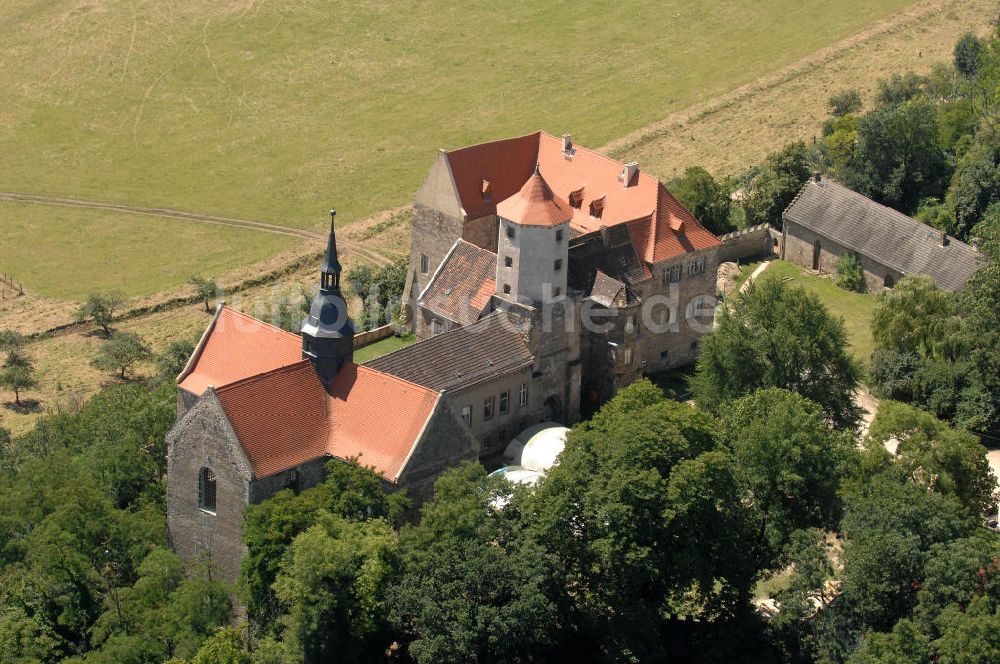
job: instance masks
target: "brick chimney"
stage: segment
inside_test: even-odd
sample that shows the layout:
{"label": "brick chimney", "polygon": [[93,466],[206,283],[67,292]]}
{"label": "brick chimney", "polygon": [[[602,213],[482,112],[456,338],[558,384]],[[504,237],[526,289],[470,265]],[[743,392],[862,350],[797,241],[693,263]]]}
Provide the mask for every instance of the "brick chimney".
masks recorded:
{"label": "brick chimney", "polygon": [[562,152],[565,154],[571,154],[573,150],[573,147],[571,138],[571,134],[562,134]]}
{"label": "brick chimney", "polygon": [[632,184],[639,169],[637,162],[633,161],[625,164],[621,173],[620,178],[626,188]]}

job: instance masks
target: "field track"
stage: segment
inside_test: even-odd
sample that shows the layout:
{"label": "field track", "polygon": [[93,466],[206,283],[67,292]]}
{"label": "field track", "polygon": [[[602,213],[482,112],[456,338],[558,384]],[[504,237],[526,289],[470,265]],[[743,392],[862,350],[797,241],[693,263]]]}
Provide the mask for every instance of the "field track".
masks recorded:
{"label": "field track", "polygon": [[[226,226],[322,241],[326,238],[326,234],[313,231],[287,227],[260,221],[188,212],[163,208],[151,208],[77,199],[10,192],[0,192],[0,201],[13,201],[25,203],[118,211],[142,215],[170,218],[201,223]],[[381,266],[387,265],[391,260],[378,252],[349,240],[338,238],[338,248],[347,254],[355,253]]]}

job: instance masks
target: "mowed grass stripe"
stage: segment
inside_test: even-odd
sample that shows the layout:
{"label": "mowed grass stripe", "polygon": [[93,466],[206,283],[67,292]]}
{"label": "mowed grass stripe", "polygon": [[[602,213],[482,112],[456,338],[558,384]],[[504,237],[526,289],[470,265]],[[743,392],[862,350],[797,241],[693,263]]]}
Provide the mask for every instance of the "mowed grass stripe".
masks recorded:
{"label": "mowed grass stripe", "polygon": [[553,132],[572,131],[579,143],[598,146],[701,100],[712,98],[797,60],[914,2],[910,0],[743,0],[645,0],[601,6],[569,2],[452,3],[442,0],[355,3],[305,0],[291,4],[196,0],[189,3],[9,0],[0,11],[0,84],[5,98],[0,113],[0,190],[75,197],[258,219],[304,229],[323,225],[318,212],[335,202],[347,222],[406,201],[419,184],[433,158],[433,150],[543,128]]}
{"label": "mowed grass stripe", "polygon": [[0,201],[0,271],[12,274],[30,290],[50,298],[79,299],[89,292],[119,290],[128,296],[144,295],[184,284],[192,274],[213,276],[294,247],[304,240],[290,236],[122,212]]}

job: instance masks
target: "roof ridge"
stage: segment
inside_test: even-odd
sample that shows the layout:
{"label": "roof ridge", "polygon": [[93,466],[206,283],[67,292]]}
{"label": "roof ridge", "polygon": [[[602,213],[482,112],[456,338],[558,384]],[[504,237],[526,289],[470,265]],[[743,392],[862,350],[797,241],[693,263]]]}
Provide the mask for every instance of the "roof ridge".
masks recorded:
{"label": "roof ridge", "polygon": [[238,315],[281,333],[287,336],[296,337],[300,336],[293,333],[246,313],[232,307],[226,306],[224,309]]}
{"label": "roof ridge", "polygon": [[[621,161],[588,147],[579,145],[574,142],[573,145],[574,150],[578,152],[586,152],[599,158],[622,167],[626,166],[626,162]],[[637,169],[638,177],[644,177],[659,183],[659,179],[655,177],[651,174],[645,171],[641,167]],[[554,140],[561,140],[561,139],[541,129],[538,133]],[[638,186],[638,182],[633,186]]]}
{"label": "roof ridge", "polygon": [[359,370],[363,369],[367,372],[371,372],[404,384],[413,387],[417,388],[426,393],[432,394],[437,398],[441,397],[442,392],[424,385],[421,385],[398,376],[365,364],[356,364],[352,362],[351,364]]}
{"label": "roof ridge", "polygon": [[535,136],[539,136],[544,133],[541,129],[518,136],[497,139],[490,141],[486,141],[449,150],[445,149],[446,156],[456,153],[491,145],[520,140]]}

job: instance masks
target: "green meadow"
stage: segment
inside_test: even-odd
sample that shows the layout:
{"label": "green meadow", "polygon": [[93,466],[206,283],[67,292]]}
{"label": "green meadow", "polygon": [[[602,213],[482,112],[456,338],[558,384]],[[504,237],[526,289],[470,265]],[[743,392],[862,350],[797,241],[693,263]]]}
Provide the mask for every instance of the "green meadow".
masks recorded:
{"label": "green meadow", "polygon": [[[697,102],[714,97],[793,62],[911,4],[915,0],[638,0],[626,3],[385,1],[300,1],[7,0],[0,7],[0,190],[79,198],[259,219],[295,227],[321,227],[330,204],[337,206],[345,223],[407,201],[423,179],[437,149],[542,129],[572,133],[578,143],[597,147]],[[63,256],[40,250],[58,230],[25,232],[33,213],[5,206],[0,224],[0,270],[16,272],[29,287],[80,297],[82,285],[142,276],[138,282],[120,284],[130,293],[151,292],[169,284],[159,272],[144,274],[139,265],[114,277],[102,275],[104,260],[83,257],[70,265],[81,278],[55,288],[38,281],[49,261]],[[144,251],[121,246],[132,238],[123,219],[95,230],[88,247],[138,260]],[[240,261],[264,258],[282,241],[251,237],[236,243]],[[20,241],[18,261],[9,259],[14,233]],[[197,266],[198,250],[181,257]],[[208,234],[221,238],[228,232],[209,226]],[[57,224],[63,212],[54,210],[48,223]]]}

